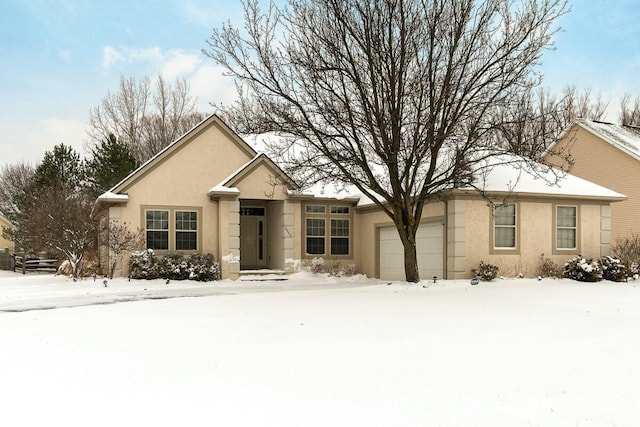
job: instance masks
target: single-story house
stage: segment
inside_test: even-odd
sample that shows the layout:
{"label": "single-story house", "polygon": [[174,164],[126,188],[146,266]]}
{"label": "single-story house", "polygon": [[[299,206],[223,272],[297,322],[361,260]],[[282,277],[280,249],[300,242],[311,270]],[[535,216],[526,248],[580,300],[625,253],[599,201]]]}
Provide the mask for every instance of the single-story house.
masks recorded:
{"label": "single-story house", "polygon": [[[222,278],[237,278],[246,271],[265,270],[293,271],[298,262],[321,257],[327,262],[354,264],[360,273],[388,280],[403,280],[403,253],[399,238],[389,218],[370,200],[355,192],[341,191],[305,192],[267,156],[257,152],[218,117],[213,114],[163,150],[97,199],[96,208],[104,220],[121,221],[144,231],[146,246],[158,253],[212,253],[221,264]],[[547,185],[537,177],[504,165],[495,167],[481,182],[485,195],[496,202],[495,207],[473,189],[457,189],[426,205],[418,234],[419,264],[422,278],[467,278],[481,261],[497,264],[504,275],[534,275],[541,253],[561,264],[578,253],[595,258],[608,253],[612,203],[624,200],[625,196],[569,174],[558,185]],[[127,275],[126,258],[116,273]]]}
{"label": "single-story house", "polygon": [[556,153],[569,154],[574,163],[571,169],[572,174],[626,195],[626,200],[612,205],[612,242],[640,232],[640,172],[640,128],[578,118],[549,149],[545,161],[551,164],[561,163]]}
{"label": "single-story house", "polygon": [[2,237],[2,229],[4,228],[13,229],[14,227],[13,223],[5,216],[0,212],[0,251],[4,251],[9,248],[9,252],[13,253],[14,249],[14,245],[13,241],[6,239]]}

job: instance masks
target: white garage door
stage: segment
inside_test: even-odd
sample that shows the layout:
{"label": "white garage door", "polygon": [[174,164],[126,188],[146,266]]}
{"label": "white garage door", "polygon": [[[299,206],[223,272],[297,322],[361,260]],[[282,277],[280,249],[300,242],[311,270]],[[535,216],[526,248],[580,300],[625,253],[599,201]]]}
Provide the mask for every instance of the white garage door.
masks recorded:
{"label": "white garage door", "polygon": [[[443,277],[443,224],[439,222],[421,224],[416,235],[418,265],[421,279],[430,279],[434,276],[441,278]],[[379,228],[379,254],[380,278],[384,280],[396,280],[401,281],[405,280],[403,247],[395,226]]]}

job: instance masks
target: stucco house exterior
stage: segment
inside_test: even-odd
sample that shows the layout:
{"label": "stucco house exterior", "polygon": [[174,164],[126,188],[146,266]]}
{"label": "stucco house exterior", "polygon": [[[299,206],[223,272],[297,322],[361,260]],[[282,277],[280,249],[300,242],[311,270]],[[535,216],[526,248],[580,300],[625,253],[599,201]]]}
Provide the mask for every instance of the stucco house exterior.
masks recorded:
{"label": "stucco house exterior", "polygon": [[[390,219],[370,200],[354,191],[304,191],[267,156],[256,151],[213,114],[98,198],[95,209],[104,221],[119,221],[144,231],[146,246],[158,253],[212,253],[221,264],[222,277],[235,279],[246,272],[258,270],[294,271],[299,262],[321,257],[327,262],[354,264],[360,273],[388,280],[404,280],[402,246]],[[489,203],[474,189],[457,189],[426,205],[418,235],[418,254],[421,277],[468,278],[481,260],[497,264],[504,275],[533,274],[542,253],[561,264],[574,255],[597,257],[609,253],[611,205],[625,199],[624,195],[570,175],[555,185],[546,185],[539,178],[504,165],[493,169],[481,182],[485,193],[496,205]],[[126,258],[115,274],[127,275]]]}
{"label": "stucco house exterior", "polygon": [[554,153],[569,154],[574,163],[571,169],[572,174],[626,195],[627,200],[612,205],[612,242],[640,231],[640,171],[640,128],[578,118],[549,149],[545,161],[551,164],[559,164],[560,160]]}
{"label": "stucco house exterior", "polygon": [[14,245],[13,241],[7,240],[2,237],[2,231],[3,227],[13,229],[14,225],[10,222],[8,218],[6,217],[0,212],[0,251],[4,251],[5,249],[9,249],[9,252],[13,253],[14,249]]}

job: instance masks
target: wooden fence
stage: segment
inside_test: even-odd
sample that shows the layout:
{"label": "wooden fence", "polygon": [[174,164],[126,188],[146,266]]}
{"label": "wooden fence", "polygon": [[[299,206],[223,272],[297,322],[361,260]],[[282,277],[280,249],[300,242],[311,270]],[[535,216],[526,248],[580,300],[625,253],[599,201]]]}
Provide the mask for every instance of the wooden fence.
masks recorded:
{"label": "wooden fence", "polygon": [[25,258],[24,254],[15,254],[14,259],[14,271],[21,271],[24,275],[27,272],[56,272],[57,268],[58,260],[54,259],[33,259]]}

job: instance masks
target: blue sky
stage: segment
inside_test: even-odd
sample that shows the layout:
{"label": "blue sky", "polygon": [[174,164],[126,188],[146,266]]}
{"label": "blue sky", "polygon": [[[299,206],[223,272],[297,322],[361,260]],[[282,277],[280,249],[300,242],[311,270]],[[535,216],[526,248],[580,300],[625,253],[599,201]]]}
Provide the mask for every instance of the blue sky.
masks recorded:
{"label": "blue sky", "polygon": [[[232,80],[223,77],[215,63],[201,53],[212,30],[227,20],[242,25],[242,10],[239,1],[207,0],[103,0],[0,0],[0,165],[24,160],[34,163],[40,160],[46,151],[61,142],[71,145],[83,153],[89,110],[98,105],[109,90],[115,90],[120,76],[151,77],[161,73],[167,78],[183,77],[187,79],[202,111],[210,111],[209,102],[223,102],[232,98],[235,91]],[[574,0],[572,4],[573,11],[560,20],[564,31],[555,36],[557,50],[547,52],[543,59],[544,85],[558,91],[567,84],[598,91],[611,100],[609,120],[617,119],[617,98],[626,91],[640,95],[640,0]]]}

